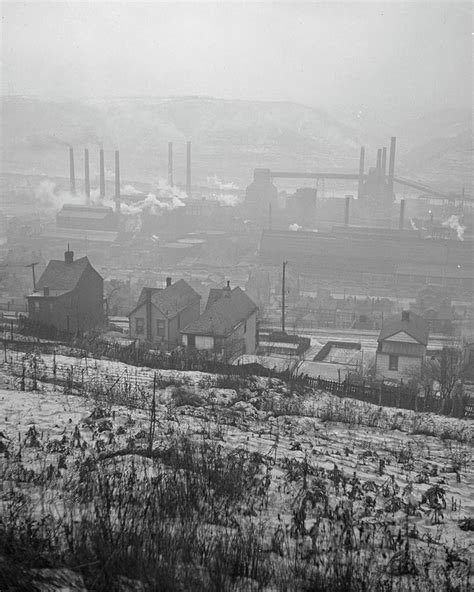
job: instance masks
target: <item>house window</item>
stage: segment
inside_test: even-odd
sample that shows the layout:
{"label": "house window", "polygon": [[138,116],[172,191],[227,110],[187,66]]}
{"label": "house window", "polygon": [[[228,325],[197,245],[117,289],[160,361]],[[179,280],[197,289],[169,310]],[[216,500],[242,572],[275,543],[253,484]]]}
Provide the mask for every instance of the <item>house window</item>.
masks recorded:
{"label": "house window", "polygon": [[39,313],[40,307],[40,303],[38,301],[34,301],[33,304],[33,309],[34,313]]}
{"label": "house window", "polygon": [[144,318],[140,318],[138,316],[135,320],[135,333],[139,335],[144,334]]}
{"label": "house window", "polygon": [[396,355],[389,355],[389,370],[392,371],[398,371],[398,356]]}
{"label": "house window", "polygon": [[157,322],[157,329],[156,327],[157,336],[164,338],[165,336],[165,321],[163,320],[158,319]]}

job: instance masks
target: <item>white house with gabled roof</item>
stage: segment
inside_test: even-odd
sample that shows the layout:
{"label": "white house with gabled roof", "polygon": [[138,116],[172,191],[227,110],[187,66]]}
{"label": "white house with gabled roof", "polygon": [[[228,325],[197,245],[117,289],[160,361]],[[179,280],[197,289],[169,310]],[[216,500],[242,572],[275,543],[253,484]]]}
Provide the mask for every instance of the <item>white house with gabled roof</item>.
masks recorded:
{"label": "white house with gabled roof", "polygon": [[429,334],[429,323],[423,318],[413,312],[402,311],[401,315],[393,317],[384,322],[378,338],[378,346],[376,356],[376,378],[399,381],[403,379],[408,379],[421,369],[425,357]]}

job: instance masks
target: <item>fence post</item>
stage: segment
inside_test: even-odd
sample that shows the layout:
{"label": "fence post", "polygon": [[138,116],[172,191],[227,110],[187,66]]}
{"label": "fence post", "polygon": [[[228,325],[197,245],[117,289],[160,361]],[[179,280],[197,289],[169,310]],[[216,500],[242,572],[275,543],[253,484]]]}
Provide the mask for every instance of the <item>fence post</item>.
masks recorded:
{"label": "fence post", "polygon": [[382,381],[380,385],[379,386],[379,398],[378,405],[381,406],[382,406],[382,400],[383,382],[383,378]]}

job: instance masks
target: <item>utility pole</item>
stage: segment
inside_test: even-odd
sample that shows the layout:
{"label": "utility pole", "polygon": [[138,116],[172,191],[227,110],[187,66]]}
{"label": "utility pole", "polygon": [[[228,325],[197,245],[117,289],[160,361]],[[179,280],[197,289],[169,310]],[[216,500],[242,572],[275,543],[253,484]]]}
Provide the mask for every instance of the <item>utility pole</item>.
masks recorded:
{"label": "utility pole", "polygon": [[33,287],[33,291],[36,292],[36,285],[35,268],[39,263],[40,262],[35,262],[28,265],[25,265],[25,267],[29,267],[32,269]]}
{"label": "utility pole", "polygon": [[282,276],[282,333],[285,333],[285,302],[286,282],[286,266],[288,262],[287,261],[283,261]]}

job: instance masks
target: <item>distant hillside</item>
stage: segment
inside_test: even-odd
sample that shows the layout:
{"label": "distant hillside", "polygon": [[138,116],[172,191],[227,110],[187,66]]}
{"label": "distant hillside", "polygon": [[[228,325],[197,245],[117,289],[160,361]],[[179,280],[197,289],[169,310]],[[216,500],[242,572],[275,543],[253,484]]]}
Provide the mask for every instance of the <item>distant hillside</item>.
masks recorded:
{"label": "distant hillside", "polygon": [[[25,97],[3,97],[2,102],[2,171],[63,176],[68,176],[68,144],[76,148],[76,175],[81,179],[83,166],[82,156],[84,147],[90,147],[92,176],[98,173],[98,146],[103,145],[106,152],[106,167],[111,172],[113,168],[113,149],[121,148],[122,178],[139,181],[167,175],[167,141],[174,141],[175,180],[184,181],[185,143],[189,138],[193,143],[193,183],[205,183],[207,177],[216,175],[225,182],[232,181],[244,186],[251,181],[254,167],[267,167],[283,170],[357,170],[360,144],[367,145],[368,167],[375,162],[375,150],[382,141],[370,133],[364,133],[362,125],[348,125],[321,110],[293,103],[224,100],[204,97],[149,97],[64,101]],[[468,111],[453,111],[427,115],[397,128],[399,161],[397,167],[399,173],[449,188],[468,183],[471,169],[470,160],[471,153],[465,151],[472,135]]]}
{"label": "distant hillside", "polygon": [[467,192],[472,193],[472,112],[468,109],[450,109],[431,113],[419,118],[408,121],[397,128],[396,133],[399,139],[400,161],[400,168],[404,175],[426,181],[432,185],[447,189],[461,190],[464,185]]}
{"label": "distant hillside", "polygon": [[[159,174],[166,176],[167,142],[174,141],[176,178],[184,179],[185,143],[188,139],[193,141],[193,175],[196,183],[216,174],[224,180],[238,181],[245,184],[251,180],[254,167],[264,166],[290,170],[332,169],[357,170],[359,145],[372,139],[340,123],[324,112],[297,104],[223,100],[198,97],[176,98],[131,98],[66,102],[49,101],[22,97],[11,97],[2,99],[4,145],[2,158],[4,170],[67,175],[67,145],[72,144],[77,150],[78,167],[82,167],[82,150],[87,144],[91,149],[91,157],[100,143],[108,152],[108,166],[112,169],[112,150],[120,148],[124,176],[128,178],[148,177]],[[96,171],[96,163],[92,162],[92,171]]]}

